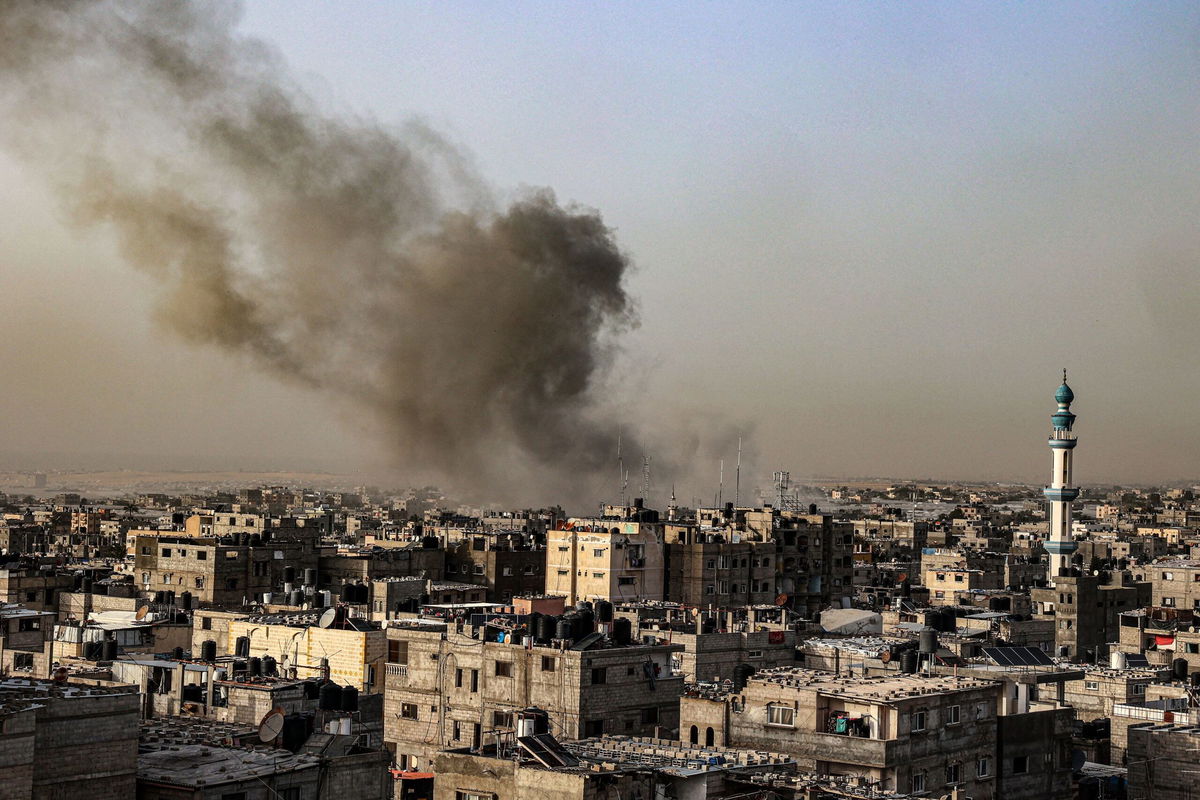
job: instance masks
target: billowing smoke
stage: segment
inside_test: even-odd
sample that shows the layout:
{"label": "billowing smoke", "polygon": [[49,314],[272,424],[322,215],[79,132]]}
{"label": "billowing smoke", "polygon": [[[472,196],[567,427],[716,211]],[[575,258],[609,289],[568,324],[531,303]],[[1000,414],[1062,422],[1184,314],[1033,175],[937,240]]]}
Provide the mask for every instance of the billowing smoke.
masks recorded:
{"label": "billowing smoke", "polygon": [[550,476],[575,477],[612,458],[613,432],[595,400],[615,335],[636,321],[624,284],[628,263],[597,212],[560,205],[550,191],[530,191],[502,209],[453,146],[419,124],[395,131],[365,119],[325,113],[299,88],[269,46],[236,33],[237,6],[178,2],[39,2],[0,0],[0,107],[5,145],[56,185],[76,222],[113,230],[125,259],[161,282],[160,320],[189,340],[235,352],[283,379],[325,391],[387,432],[402,464],[501,492]]}

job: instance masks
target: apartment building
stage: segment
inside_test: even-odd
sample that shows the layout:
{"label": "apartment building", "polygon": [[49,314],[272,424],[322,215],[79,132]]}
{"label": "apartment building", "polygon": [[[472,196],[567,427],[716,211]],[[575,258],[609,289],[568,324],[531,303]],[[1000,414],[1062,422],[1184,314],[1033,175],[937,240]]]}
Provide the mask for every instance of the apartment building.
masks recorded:
{"label": "apartment building", "polygon": [[613,602],[635,600],[664,600],[664,531],[656,513],[636,505],[634,512],[623,517],[570,518],[559,529],[547,531],[545,593],[565,596],[569,605],[584,600],[607,600]]}
{"label": "apartment building", "polygon": [[1000,683],[964,677],[897,674],[878,678],[848,677],[794,667],[763,671],[751,677],[741,691],[686,697],[681,704],[681,732],[685,736],[726,746],[779,750],[796,758],[800,770],[836,775],[860,775],[882,789],[939,796],[954,791],[980,800],[996,796],[997,713],[1002,689]]}
{"label": "apartment building", "polygon": [[670,659],[684,648],[668,643],[616,645],[611,639],[596,640],[585,650],[559,641],[551,644],[488,640],[481,629],[424,621],[394,622],[387,630],[387,664],[385,688],[384,738],[402,769],[428,769],[441,749],[478,747],[513,729],[514,713],[533,706],[548,712],[552,734],[564,740],[614,734],[645,736],[678,729],[683,678],[673,672]]}

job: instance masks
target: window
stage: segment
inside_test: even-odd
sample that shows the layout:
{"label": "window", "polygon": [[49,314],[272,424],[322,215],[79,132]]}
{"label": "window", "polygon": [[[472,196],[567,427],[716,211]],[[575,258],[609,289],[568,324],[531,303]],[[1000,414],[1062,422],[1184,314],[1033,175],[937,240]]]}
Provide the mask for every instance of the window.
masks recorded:
{"label": "window", "polygon": [[704,592],[707,595],[711,595],[715,594],[715,587],[712,585],[706,585]]}
{"label": "window", "polygon": [[911,723],[910,731],[915,732],[924,731],[926,728],[926,712],[924,711],[913,712]]}
{"label": "window", "polygon": [[924,792],[926,789],[925,773],[913,773],[911,780],[911,790],[913,793]]}
{"label": "window", "polygon": [[151,546],[141,546],[141,553],[144,555],[151,555]]}
{"label": "window", "polygon": [[196,560],[207,560],[208,556],[207,551],[201,550],[196,551]]}
{"label": "window", "polygon": [[535,575],[535,565],[529,564],[524,567],[524,575]]}
{"label": "window", "polygon": [[513,566],[504,566],[502,569],[502,575],[507,577],[513,575]]}
{"label": "window", "polygon": [[635,584],[635,578],[622,576],[623,577],[618,577],[618,585],[623,586],[630,586]]}
{"label": "window", "polygon": [[495,800],[496,795],[492,793],[486,793],[474,791],[470,791],[456,790],[455,796],[455,800]]}
{"label": "window", "polygon": [[34,666],[34,658],[33,653],[29,653],[15,652],[13,658],[13,668],[17,670],[32,670]]}
{"label": "window", "polygon": [[593,557],[598,558],[603,558],[605,552],[605,548],[595,548],[593,551]]}
{"label": "window", "polygon": [[493,711],[492,719],[493,727],[500,728],[507,728],[512,727],[513,721],[512,713],[503,711]]}
{"label": "window", "polygon": [[1167,607],[1174,607],[1175,603],[1175,597],[1163,597],[1161,605]]}
{"label": "window", "polygon": [[24,632],[41,630],[41,622],[39,618],[21,618],[18,623],[18,632]]}
{"label": "window", "polygon": [[470,690],[473,694],[478,691],[478,679],[479,671],[474,669],[471,672],[471,681]]}
{"label": "window", "polygon": [[460,668],[455,670],[455,688],[463,688],[463,670]]}
{"label": "window", "polygon": [[761,659],[763,656],[763,650],[750,650],[747,654],[747,658],[752,660],[757,659]]}
{"label": "window", "polygon": [[1085,681],[1084,686],[1085,690],[1090,691],[1098,691],[1099,687],[1098,681]]}
{"label": "window", "polygon": [[388,662],[396,664],[408,664],[408,642],[394,639],[388,639]]}
{"label": "window", "polygon": [[963,582],[963,576],[960,574],[955,574],[955,582]]}
{"label": "window", "polygon": [[946,784],[953,784],[961,782],[961,765],[956,763],[952,763],[946,765]]}
{"label": "window", "polygon": [[655,707],[642,708],[640,713],[641,719],[641,723],[644,725],[657,723],[659,719],[659,709]]}
{"label": "window", "polygon": [[161,556],[165,558],[171,557],[172,553],[171,548],[163,548],[161,552]]}
{"label": "window", "polygon": [[288,788],[285,788],[280,791],[280,797],[284,800],[301,800],[301,788],[297,787],[292,787]]}
{"label": "window", "polygon": [[604,719],[597,720],[589,720],[585,722],[584,729],[584,734],[585,738],[596,737],[602,736],[604,732]]}
{"label": "window", "polygon": [[1174,577],[1172,572],[1162,572],[1162,579],[1166,581],[1173,581]]}
{"label": "window", "polygon": [[977,762],[977,777],[982,778],[989,777],[990,773],[990,758],[980,758]]}
{"label": "window", "polygon": [[1013,774],[1024,774],[1028,772],[1028,756],[1018,756],[1013,758],[1012,767]]}
{"label": "window", "polygon": [[483,575],[485,570],[483,564],[474,564],[473,571],[475,575]]}
{"label": "window", "polygon": [[203,630],[212,630],[212,618],[208,617],[203,617],[201,626]]}
{"label": "window", "polygon": [[552,672],[556,671],[556,660],[554,657],[542,656],[541,663],[541,671]]}
{"label": "window", "polygon": [[715,559],[710,558],[706,560],[706,569],[714,569],[716,563]]}
{"label": "window", "polygon": [[1146,691],[1146,684],[1135,684],[1130,687],[1132,695],[1144,695]]}
{"label": "window", "polygon": [[606,684],[607,670],[603,667],[599,667],[591,669],[591,682],[593,685],[598,684]]}
{"label": "window", "polygon": [[960,721],[960,706],[956,705],[948,706],[946,724],[958,724]]}
{"label": "window", "polygon": [[512,673],[512,662],[506,661],[500,661],[498,660],[494,662],[494,675],[498,677],[511,677]]}
{"label": "window", "polygon": [[794,723],[795,709],[792,707],[772,704],[767,706],[767,724],[782,727],[794,727]]}
{"label": "window", "polygon": [[717,587],[719,594],[728,594],[728,582],[724,580],[719,580]]}
{"label": "window", "polygon": [[418,719],[418,712],[417,705],[412,703],[402,703],[400,716],[405,719],[416,720]]}

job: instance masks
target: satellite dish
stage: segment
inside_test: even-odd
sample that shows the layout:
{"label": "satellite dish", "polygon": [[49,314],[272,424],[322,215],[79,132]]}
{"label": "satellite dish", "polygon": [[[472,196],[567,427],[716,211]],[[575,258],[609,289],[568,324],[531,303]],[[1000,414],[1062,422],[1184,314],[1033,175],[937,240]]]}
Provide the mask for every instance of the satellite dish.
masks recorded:
{"label": "satellite dish", "polygon": [[908,573],[900,573],[897,577],[897,583],[902,583],[908,579]]}
{"label": "satellite dish", "polygon": [[778,606],[783,606],[787,604],[789,597],[787,593],[780,593],[775,599],[775,604]]}
{"label": "satellite dish", "polygon": [[135,615],[135,619],[139,621],[143,620],[146,617],[150,610],[149,606],[141,606],[136,610]]}
{"label": "satellite dish", "polygon": [[337,615],[337,609],[332,607],[325,610],[321,615],[318,621],[318,626],[321,628],[328,628],[332,626],[336,619]]}
{"label": "satellite dish", "polygon": [[1086,761],[1085,753],[1081,750],[1076,749],[1072,751],[1071,759],[1072,769],[1073,772],[1080,772],[1082,769]]}
{"label": "satellite dish", "polygon": [[279,708],[275,708],[266,714],[261,721],[258,730],[258,735],[261,742],[266,743],[271,743],[279,736],[284,727],[284,715]]}
{"label": "satellite dish", "polygon": [[892,653],[890,649],[881,651],[880,658],[881,662],[885,663],[889,663],[893,658]]}

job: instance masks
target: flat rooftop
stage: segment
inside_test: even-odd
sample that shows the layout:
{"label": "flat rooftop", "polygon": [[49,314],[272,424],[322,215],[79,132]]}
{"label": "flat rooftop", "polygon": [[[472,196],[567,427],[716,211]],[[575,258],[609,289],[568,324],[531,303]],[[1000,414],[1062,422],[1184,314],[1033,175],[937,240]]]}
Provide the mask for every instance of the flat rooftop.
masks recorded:
{"label": "flat rooftop", "polygon": [[836,675],[832,673],[795,667],[783,667],[758,672],[749,678],[750,684],[776,684],[784,687],[814,691],[824,694],[873,702],[900,700],[908,698],[951,693],[994,686],[997,682],[961,676],[902,674],[874,677],[853,677]]}
{"label": "flat rooftop", "polygon": [[320,758],[308,755],[295,755],[285,750],[270,748],[252,749],[216,747],[197,744],[193,745],[173,745],[139,754],[137,774],[139,781],[148,781],[190,788],[207,787],[259,778],[267,778],[280,773],[319,768]]}

